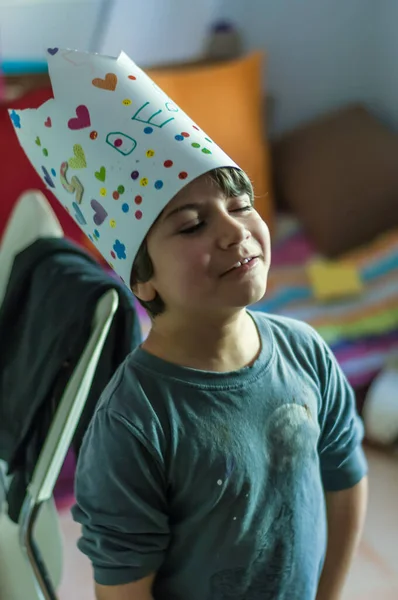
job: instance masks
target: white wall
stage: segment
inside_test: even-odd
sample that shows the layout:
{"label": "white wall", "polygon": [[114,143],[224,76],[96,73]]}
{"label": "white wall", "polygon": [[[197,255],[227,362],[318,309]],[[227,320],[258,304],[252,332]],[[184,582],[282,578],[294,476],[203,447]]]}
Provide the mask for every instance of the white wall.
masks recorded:
{"label": "white wall", "polygon": [[[44,47],[56,45],[103,52],[115,56],[123,49],[142,66],[185,60],[197,57],[203,49],[204,35],[217,17],[231,19],[241,31],[246,49],[263,48],[268,53],[268,63],[265,75],[266,90],[275,100],[273,118],[269,128],[271,134],[277,134],[338,106],[357,100],[364,101],[388,122],[398,127],[398,0],[88,0],[0,0],[0,23],[1,51],[8,60],[29,58],[33,60],[44,58]],[[113,4],[112,11],[100,17],[104,4]],[[105,28],[105,36],[101,38],[101,26]]]}
{"label": "white wall", "polygon": [[141,66],[148,66],[194,58],[202,52],[204,35],[215,18],[218,0],[115,0],[106,37],[101,51],[112,56],[118,55],[122,49],[128,54]]}
{"label": "white wall", "polygon": [[59,47],[78,48],[84,51],[94,50],[93,41],[99,30],[101,13],[108,0],[0,0],[0,55],[3,60],[10,61],[26,60],[35,61],[46,60],[45,51],[47,47]]}
{"label": "white wall", "polygon": [[220,0],[220,14],[233,20],[242,31],[247,49],[264,48],[269,56],[266,76],[267,90],[275,99],[274,119],[270,126],[273,133],[278,133],[337,106],[360,99],[368,100],[375,74],[372,60],[374,29],[374,15],[381,3],[369,0]]}
{"label": "white wall", "polygon": [[377,47],[378,47],[377,57],[378,61],[377,77],[374,82],[373,89],[373,94],[375,106],[379,113],[386,122],[398,131],[398,35],[397,31],[398,21],[398,0],[382,0],[379,7],[380,13],[379,17],[380,21],[380,34]]}

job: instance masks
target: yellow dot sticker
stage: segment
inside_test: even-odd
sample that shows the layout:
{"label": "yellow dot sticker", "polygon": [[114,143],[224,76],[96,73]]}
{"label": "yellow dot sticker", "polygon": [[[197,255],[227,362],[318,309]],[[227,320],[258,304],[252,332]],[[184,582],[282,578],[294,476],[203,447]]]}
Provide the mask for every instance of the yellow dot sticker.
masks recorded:
{"label": "yellow dot sticker", "polygon": [[106,197],[107,192],[106,188],[101,188],[100,191],[100,195],[104,197],[105,195]]}
{"label": "yellow dot sticker", "polygon": [[153,157],[155,155],[155,151],[152,149],[148,149],[146,153],[146,156],[149,158]]}
{"label": "yellow dot sticker", "polygon": [[111,220],[110,223],[111,228],[115,228],[116,226],[116,222],[115,220]]}
{"label": "yellow dot sticker", "polygon": [[145,177],[140,180],[140,185],[144,187],[148,185],[149,182],[147,178],[146,179]]}
{"label": "yellow dot sticker", "polygon": [[128,106],[132,104],[132,100],[127,98],[123,100],[122,103],[123,105]]}

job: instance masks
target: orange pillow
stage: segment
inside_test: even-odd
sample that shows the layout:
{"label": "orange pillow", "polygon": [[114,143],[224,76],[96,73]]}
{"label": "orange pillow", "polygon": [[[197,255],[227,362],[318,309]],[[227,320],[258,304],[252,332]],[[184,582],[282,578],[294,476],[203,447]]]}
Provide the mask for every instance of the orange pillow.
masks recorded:
{"label": "orange pillow", "polygon": [[262,73],[263,53],[257,52],[243,58],[215,64],[162,69],[148,69],[147,73],[155,82],[179,106],[229,155],[246,171],[254,186],[257,210],[272,229],[273,203],[273,195],[271,186],[270,155],[268,141],[264,139]]}

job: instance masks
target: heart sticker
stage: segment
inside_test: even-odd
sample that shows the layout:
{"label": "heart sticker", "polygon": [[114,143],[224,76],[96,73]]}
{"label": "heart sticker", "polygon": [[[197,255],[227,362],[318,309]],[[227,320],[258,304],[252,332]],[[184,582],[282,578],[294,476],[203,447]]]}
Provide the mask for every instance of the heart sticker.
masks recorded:
{"label": "heart sticker", "polygon": [[35,141],[36,145],[41,146],[41,142],[39,137],[37,136]]}
{"label": "heart sticker", "polygon": [[86,225],[87,223],[83,214],[81,210],[78,205],[74,202],[72,204],[73,208],[75,211],[75,218],[77,222],[81,225]]}
{"label": "heart sticker", "polygon": [[102,166],[99,171],[95,172],[95,176],[99,181],[104,182],[106,177],[106,170],[104,166]]}
{"label": "heart sticker", "polygon": [[93,217],[94,223],[98,226],[102,225],[102,224],[108,215],[107,211],[105,209],[97,200],[93,199],[92,201],[91,199],[91,205],[94,211],[94,215]]}
{"label": "heart sticker", "polygon": [[78,169],[86,168],[87,165],[86,160],[85,154],[81,145],[77,144],[73,145],[74,157],[70,158],[68,161],[68,163],[71,168]]}
{"label": "heart sticker", "polygon": [[58,52],[59,48],[48,48],[47,50],[49,54],[53,56]]}
{"label": "heart sticker", "polygon": [[45,127],[50,128],[52,127],[52,122],[50,117],[48,117],[45,122],[45,124],[44,122]]}
{"label": "heart sticker", "polygon": [[41,167],[44,175],[44,180],[50,188],[55,188],[55,185],[46,168],[46,167],[43,166]]}
{"label": "heart sticker", "polygon": [[115,91],[117,83],[117,78],[116,74],[112,73],[107,73],[105,77],[105,79],[97,78],[93,79],[92,82],[93,85],[98,88],[111,91]]}
{"label": "heart sticker", "polygon": [[84,105],[79,105],[76,109],[76,117],[72,118],[68,121],[68,127],[73,130],[78,130],[86,128],[90,126],[91,124],[90,116],[88,108]]}

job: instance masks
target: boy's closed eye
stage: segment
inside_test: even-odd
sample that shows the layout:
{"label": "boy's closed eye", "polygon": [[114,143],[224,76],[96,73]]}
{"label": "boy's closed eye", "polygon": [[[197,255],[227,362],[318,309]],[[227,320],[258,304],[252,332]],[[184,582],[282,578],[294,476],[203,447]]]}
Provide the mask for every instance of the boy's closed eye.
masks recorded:
{"label": "boy's closed eye", "polygon": [[[182,235],[189,235],[199,231],[207,224],[206,220],[202,220],[192,226],[181,229],[178,233]],[[233,213],[242,213],[246,212],[251,211],[253,207],[250,203],[249,205],[246,205],[232,209],[228,212]]]}

